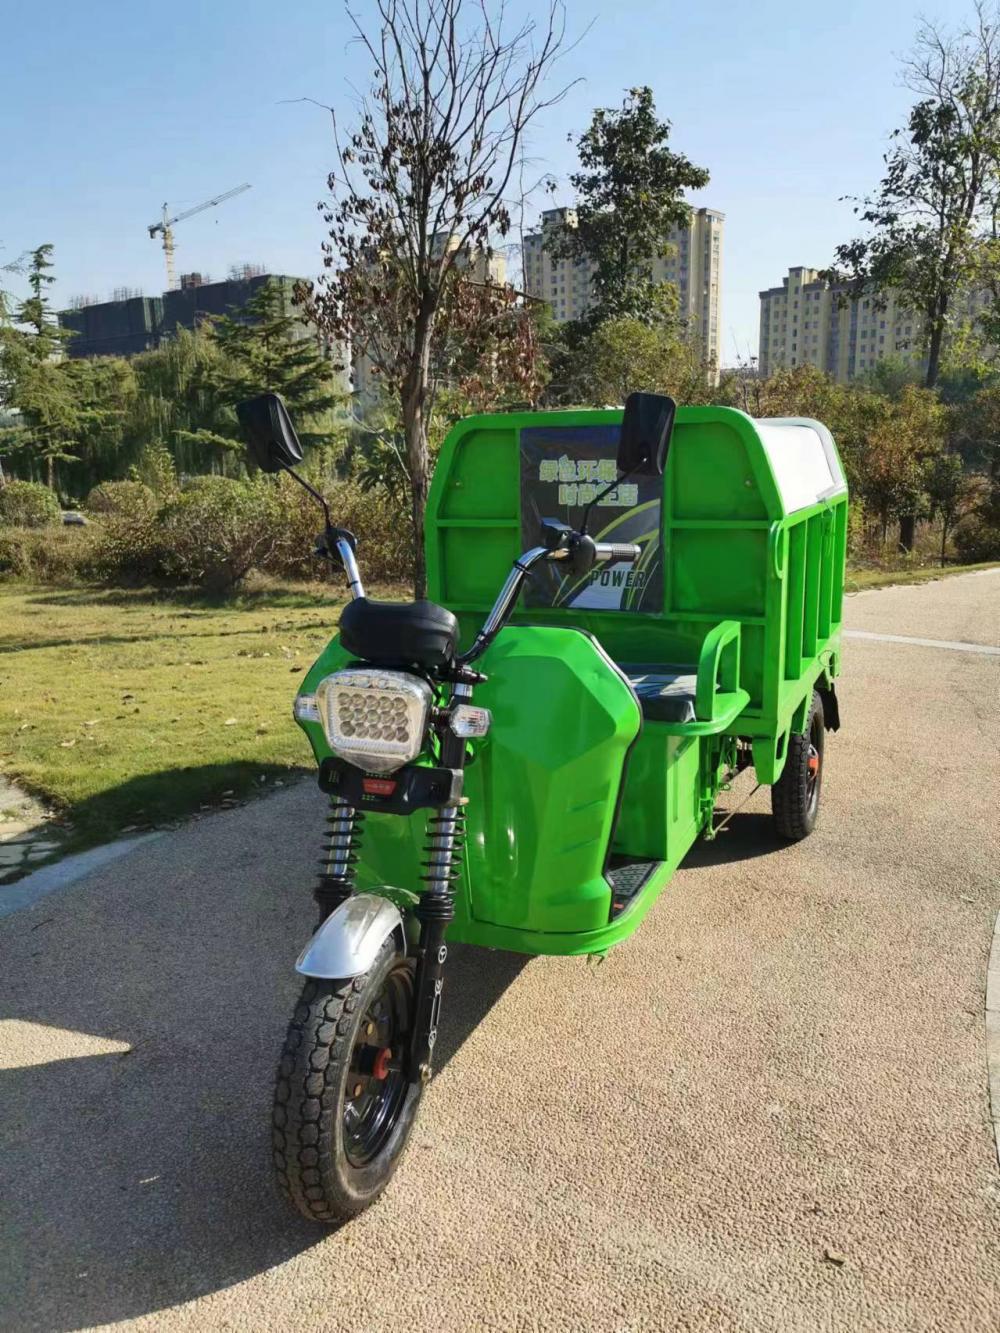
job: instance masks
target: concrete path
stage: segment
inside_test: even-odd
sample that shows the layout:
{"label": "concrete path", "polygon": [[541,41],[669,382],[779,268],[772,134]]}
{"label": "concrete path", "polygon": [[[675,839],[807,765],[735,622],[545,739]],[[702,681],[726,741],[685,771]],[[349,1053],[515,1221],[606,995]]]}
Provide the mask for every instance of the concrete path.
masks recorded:
{"label": "concrete path", "polygon": [[44,861],[60,849],[61,837],[57,824],[52,822],[52,814],[37,800],[20,789],[9,779],[0,774],[0,912],[5,895],[2,887],[30,869],[34,864]]}
{"label": "concrete path", "polygon": [[[290,965],[311,924],[309,893],[322,803],[310,785],[162,836],[75,886],[0,921],[0,1328],[54,1330],[123,1322],[134,1328],[386,1330],[984,1330],[1000,1328],[1000,1189],[987,1094],[983,987],[999,895],[997,817],[998,659],[917,645],[854,638],[845,645],[841,733],[830,737],[822,822],[804,845],[779,850],[772,838],[763,791],[713,844],[700,844],[636,936],[601,965],[458,950],[448,981],[443,1069],[429,1091],[412,1146],[388,1196],[369,1214],[332,1235],[298,1222],[271,1191],[267,1125],[272,1069],[296,987]],[[850,599],[848,624],[872,632],[992,645],[1000,642],[1000,577],[970,576]]]}

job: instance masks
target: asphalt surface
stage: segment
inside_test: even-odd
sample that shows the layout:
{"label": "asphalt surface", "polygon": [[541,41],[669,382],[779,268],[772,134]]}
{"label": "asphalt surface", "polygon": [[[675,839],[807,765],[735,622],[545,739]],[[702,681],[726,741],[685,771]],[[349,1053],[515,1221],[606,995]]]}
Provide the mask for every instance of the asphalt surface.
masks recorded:
{"label": "asphalt surface", "polygon": [[[829,738],[822,819],[811,839],[791,849],[775,846],[762,791],[715,842],[699,844],[635,936],[600,965],[455,949],[448,979],[442,1069],[429,1090],[409,1152],[387,1196],[368,1214],[332,1234],[298,1221],[272,1191],[267,1128],[272,1070],[297,985],[291,964],[312,923],[309,892],[322,804],[311,784],[189,826],[145,845],[72,887],[0,921],[0,1328],[58,1330],[120,1322],[159,1329],[500,1330],[991,1330],[1000,1327],[1000,1189],[987,1094],[983,1008],[988,947],[1000,896],[996,809],[999,658],[891,642],[848,640],[840,690],[843,730]],[[870,631],[994,645],[1000,640],[1000,574],[857,595],[848,602],[847,624]]]}

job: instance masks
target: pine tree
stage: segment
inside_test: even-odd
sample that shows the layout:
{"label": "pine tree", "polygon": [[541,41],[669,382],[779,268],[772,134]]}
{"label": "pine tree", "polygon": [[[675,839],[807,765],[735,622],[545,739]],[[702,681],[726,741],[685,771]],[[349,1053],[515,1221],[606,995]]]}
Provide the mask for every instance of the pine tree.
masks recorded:
{"label": "pine tree", "polygon": [[52,282],[52,244],[44,244],[31,253],[27,277],[30,293],[16,308],[13,323],[0,326],[0,346],[4,405],[17,410],[18,423],[0,432],[0,445],[11,453],[25,453],[33,464],[44,464],[48,486],[55,487],[57,462],[74,460],[70,449],[79,427],[79,408],[73,380],[62,357],[69,334],[60,328],[49,304],[48,289]]}
{"label": "pine tree", "polygon": [[[264,283],[240,310],[215,320],[213,336],[221,354],[220,370],[223,380],[221,387],[232,404],[264,391],[279,393],[285,400],[303,445],[317,444],[328,438],[323,419],[338,403],[332,359],[324,353],[316,336],[303,328],[303,320],[291,311],[288,292],[274,280]],[[241,442],[234,415],[232,433],[226,430],[227,442]],[[196,437],[204,438],[204,432],[195,432]]]}

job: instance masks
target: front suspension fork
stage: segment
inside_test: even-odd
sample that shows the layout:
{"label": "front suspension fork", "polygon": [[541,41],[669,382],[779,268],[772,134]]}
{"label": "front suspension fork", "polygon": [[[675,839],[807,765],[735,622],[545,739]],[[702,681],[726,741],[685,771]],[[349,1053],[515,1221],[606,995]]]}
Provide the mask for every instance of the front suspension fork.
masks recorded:
{"label": "front suspension fork", "polygon": [[464,810],[461,804],[452,804],[432,813],[428,820],[423,879],[426,887],[413,911],[420,923],[420,935],[416,953],[415,1014],[409,1054],[410,1081],[427,1081],[431,1078],[433,1052],[437,1039],[443,988],[443,971],[448,951],[445,939],[447,928],[454,916],[454,900],[453,881],[460,876],[464,838]]}
{"label": "front suspension fork", "polygon": [[366,816],[338,796],[332,796],[330,804],[330,812],[327,818],[326,842],[319,880],[314,891],[314,897],[319,909],[319,925],[354,892],[354,868],[357,862],[363,823]]}

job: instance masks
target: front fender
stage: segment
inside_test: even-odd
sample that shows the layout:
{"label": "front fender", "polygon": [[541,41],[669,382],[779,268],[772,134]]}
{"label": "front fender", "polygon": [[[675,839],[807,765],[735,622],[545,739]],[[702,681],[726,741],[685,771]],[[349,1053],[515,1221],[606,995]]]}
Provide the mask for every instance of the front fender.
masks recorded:
{"label": "front fender", "polygon": [[303,975],[316,978],[333,979],[352,977],[367,972],[373,964],[386,939],[395,933],[400,951],[404,953],[406,948],[403,917],[394,903],[376,894],[365,893],[353,895],[338,907],[320,926],[302,951],[296,963],[296,971]]}

